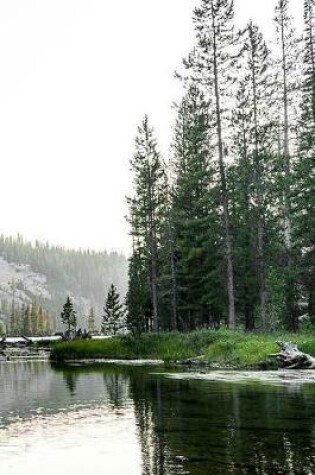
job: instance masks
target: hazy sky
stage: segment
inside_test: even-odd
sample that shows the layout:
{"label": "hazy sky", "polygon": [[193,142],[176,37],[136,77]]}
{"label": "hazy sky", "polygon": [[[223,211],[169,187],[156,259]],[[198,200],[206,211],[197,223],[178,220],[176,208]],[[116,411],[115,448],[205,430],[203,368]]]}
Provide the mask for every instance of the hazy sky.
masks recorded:
{"label": "hazy sky", "polygon": [[[28,238],[38,238],[71,247],[83,247],[127,250],[129,245],[128,228],[124,218],[127,212],[125,196],[130,190],[129,160],[133,153],[133,144],[136,128],[145,113],[149,114],[152,123],[155,127],[162,151],[167,154],[173,117],[171,104],[181,92],[180,84],[173,78],[173,71],[180,68],[181,58],[187,54],[193,41],[191,14],[196,0],[0,0],[0,158],[1,162],[0,201],[0,233],[23,233]],[[241,26],[251,17],[258,23],[269,38],[273,32],[272,18],[275,0],[235,0],[237,24]],[[302,0],[291,0],[294,16],[298,26],[302,24]]]}

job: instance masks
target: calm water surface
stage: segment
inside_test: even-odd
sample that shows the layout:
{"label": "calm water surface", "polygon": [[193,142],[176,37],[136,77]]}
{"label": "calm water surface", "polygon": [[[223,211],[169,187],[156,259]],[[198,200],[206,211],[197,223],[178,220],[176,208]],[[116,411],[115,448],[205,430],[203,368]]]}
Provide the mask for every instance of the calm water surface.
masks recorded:
{"label": "calm water surface", "polygon": [[315,384],[303,381],[287,383],[279,381],[224,381],[225,377],[197,379],[192,375],[167,374],[152,368],[139,368],[111,366],[102,366],[91,368],[54,368],[47,362],[0,362],[0,474],[11,475],[84,475],[162,475],[271,474],[315,475]]}

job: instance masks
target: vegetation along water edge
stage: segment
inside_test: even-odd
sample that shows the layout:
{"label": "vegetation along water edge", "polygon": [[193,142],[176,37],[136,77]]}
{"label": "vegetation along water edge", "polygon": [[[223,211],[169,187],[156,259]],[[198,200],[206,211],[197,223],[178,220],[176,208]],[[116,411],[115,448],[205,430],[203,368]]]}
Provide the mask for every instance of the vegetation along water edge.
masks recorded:
{"label": "vegetation along water edge", "polygon": [[96,359],[136,359],[143,358],[163,360],[165,364],[183,364],[201,366],[243,368],[266,368],[275,367],[273,360],[270,356],[278,351],[276,341],[280,340],[293,342],[297,344],[300,350],[311,355],[315,356],[315,339],[313,335],[307,332],[274,334],[252,333],[221,329],[219,330],[199,330],[187,333],[172,332],[150,333],[136,337],[131,335],[117,336],[104,340],[86,340],[74,339],[69,341],[55,343],[52,348],[51,359],[58,362],[64,362],[72,360]]}

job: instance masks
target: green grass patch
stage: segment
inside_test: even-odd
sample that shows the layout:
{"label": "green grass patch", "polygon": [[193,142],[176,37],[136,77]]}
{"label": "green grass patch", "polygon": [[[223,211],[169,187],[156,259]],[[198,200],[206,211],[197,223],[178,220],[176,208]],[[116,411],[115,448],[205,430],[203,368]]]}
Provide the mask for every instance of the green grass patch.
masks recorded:
{"label": "green grass patch", "polygon": [[59,361],[92,358],[96,359],[99,358],[124,358],[129,356],[130,349],[121,338],[113,338],[105,340],[82,340],[76,339],[69,341],[55,343],[51,353],[51,359]]}
{"label": "green grass patch", "polygon": [[304,352],[315,355],[315,338],[309,335],[299,334],[270,334],[248,333],[237,331],[232,332],[220,331],[218,335],[218,340],[213,344],[208,346],[205,352],[206,357],[211,361],[215,361],[224,364],[232,364],[243,366],[250,366],[258,364],[268,360],[269,356],[280,351],[275,341],[291,341],[297,344],[299,349]]}
{"label": "green grass patch", "polygon": [[296,342],[300,350],[315,356],[315,338],[310,334],[269,334],[247,333],[240,331],[231,331],[222,329],[217,331],[213,330],[201,330],[188,333],[170,332],[165,332],[157,334],[151,333],[145,334],[138,338],[131,336],[119,336],[103,340],[75,340],[54,344],[51,359],[58,361],[85,359],[110,358],[125,359],[150,358],[163,360],[167,362],[174,362],[196,357],[203,355],[206,361],[210,363],[218,363],[223,365],[232,365],[243,367],[256,365],[267,360],[270,354],[278,352],[278,348],[275,342],[279,340]]}

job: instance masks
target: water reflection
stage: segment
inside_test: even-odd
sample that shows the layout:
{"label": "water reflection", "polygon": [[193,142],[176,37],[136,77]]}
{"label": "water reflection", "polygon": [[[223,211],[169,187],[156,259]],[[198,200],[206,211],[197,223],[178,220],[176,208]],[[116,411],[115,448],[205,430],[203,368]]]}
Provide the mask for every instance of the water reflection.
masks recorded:
{"label": "water reflection", "polygon": [[171,379],[150,369],[110,366],[75,368],[51,368],[47,363],[32,362],[0,366],[0,473],[4,467],[7,475],[29,473],[22,468],[26,456],[40,462],[50,459],[49,466],[42,470],[48,475],[58,470],[59,475],[68,475],[70,468],[53,462],[54,457],[66,457],[73,460],[71,471],[79,475],[86,472],[85,462],[88,458],[93,475],[107,473],[120,475],[215,475],[219,474],[310,475],[315,474],[315,385],[293,386],[276,386],[250,382],[241,383],[177,378]]}
{"label": "water reflection", "polygon": [[157,377],[147,380],[132,378],[132,388],[144,462],[144,475],[201,474],[264,474],[268,475],[295,474],[315,474],[315,439],[314,435],[315,411],[314,398],[315,392],[313,386],[305,387],[294,393],[278,387],[229,383],[175,380],[171,381]]}
{"label": "water reflection", "polygon": [[[130,377],[129,370],[115,366],[98,367],[90,366],[62,367],[51,365],[56,374],[61,375],[65,383],[69,396],[78,400],[87,402],[93,400],[99,400],[106,404],[115,408],[121,408],[132,403],[130,396]],[[83,393],[87,392],[88,389],[90,397],[83,397]]]}
{"label": "water reflection", "polygon": [[77,376],[74,372],[70,370],[71,371],[64,371],[63,374],[63,378],[69,391],[71,395],[75,394],[76,386]]}

